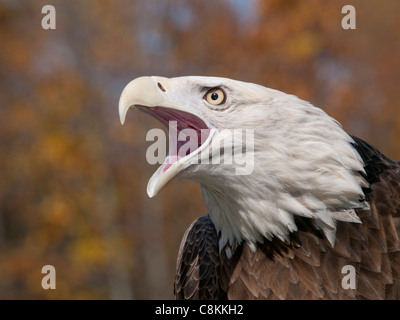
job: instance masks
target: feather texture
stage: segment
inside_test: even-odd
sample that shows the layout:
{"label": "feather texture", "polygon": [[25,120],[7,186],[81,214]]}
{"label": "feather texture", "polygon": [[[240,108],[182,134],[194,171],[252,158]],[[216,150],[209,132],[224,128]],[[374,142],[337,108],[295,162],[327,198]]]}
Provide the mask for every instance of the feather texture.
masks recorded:
{"label": "feather texture", "polygon": [[[122,124],[130,107],[138,106],[161,121],[165,125],[175,120],[174,133],[181,135],[186,128],[194,132],[197,148],[181,155],[176,148],[182,144],[178,138],[171,140],[167,158],[150,179],[147,191],[151,198],[176,175],[200,183],[209,215],[195,220],[184,235],[178,257],[175,290],[178,299],[369,299],[398,298],[400,278],[400,163],[392,161],[367,143],[346,133],[339,123],[320,109],[292,95],[258,85],[224,78],[192,76],[188,77],[166,78],[153,76],[134,79],[123,90],[119,103],[119,113]],[[225,96],[220,104],[211,103],[205,98],[212,87]],[[353,271],[356,282],[348,287],[341,282],[344,278],[343,270]],[[241,158],[225,162],[225,155],[235,155],[239,150]],[[208,134],[199,144],[199,132],[202,137],[204,129]],[[246,132],[246,138],[241,140],[242,132]]]}
{"label": "feather texture", "polygon": [[[355,213],[362,223],[338,221],[336,227],[336,239],[333,247],[311,218],[297,216],[295,220],[298,230],[290,235],[290,241],[287,243],[275,237],[257,244],[255,252],[244,242],[238,245],[232,256],[228,257],[225,250],[218,250],[218,234],[210,217],[201,217],[191,225],[184,236],[178,258],[175,291],[177,298],[227,299],[400,299],[400,165],[382,155],[379,151],[360,139],[353,136],[355,147],[365,164],[365,177],[370,186],[363,188],[369,205],[368,209],[355,209]],[[356,271],[356,289],[345,289],[342,285],[342,267],[348,265],[353,266]],[[204,272],[198,273],[200,266],[204,268]]]}

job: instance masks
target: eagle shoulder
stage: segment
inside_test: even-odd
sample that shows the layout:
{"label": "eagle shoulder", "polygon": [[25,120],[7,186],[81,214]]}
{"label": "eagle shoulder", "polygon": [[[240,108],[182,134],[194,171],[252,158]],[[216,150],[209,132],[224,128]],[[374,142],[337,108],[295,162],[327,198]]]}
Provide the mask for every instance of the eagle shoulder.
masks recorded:
{"label": "eagle shoulder", "polygon": [[205,300],[209,299],[213,300],[226,299],[226,294],[221,290],[220,283],[220,268],[221,266],[218,245],[218,236],[214,224],[208,216],[202,216],[195,220],[186,231],[181,242],[178,254],[176,275],[174,286],[174,292],[177,300],[189,300],[196,299]]}
{"label": "eagle shoulder", "polygon": [[[400,170],[400,163],[390,159],[368,143],[356,137],[352,137],[355,143],[356,149],[364,161],[366,176],[369,186],[364,191],[371,210],[358,210],[357,213],[363,223],[357,227],[358,233],[363,238],[352,242],[353,251],[357,251],[360,259],[358,285],[358,296],[370,299],[400,299],[400,293]],[[355,232],[351,238],[355,239]]]}
{"label": "eagle shoulder", "polygon": [[[271,241],[264,239],[264,243],[258,243],[255,253],[245,242],[237,247],[232,256],[228,257],[224,249],[219,253],[218,236],[214,224],[208,216],[198,218],[193,222],[184,235],[179,251],[175,284],[176,299],[396,299],[400,297],[400,163],[391,160],[369,144],[353,136],[354,147],[363,159],[365,167],[365,178],[370,185],[363,190],[370,208],[355,210],[362,223],[338,221],[336,242],[333,247],[318,229],[314,227],[309,218],[297,217],[296,222],[298,231],[291,234],[290,244],[285,243],[275,238]],[[352,266],[357,277],[355,289],[343,287],[344,266]]]}

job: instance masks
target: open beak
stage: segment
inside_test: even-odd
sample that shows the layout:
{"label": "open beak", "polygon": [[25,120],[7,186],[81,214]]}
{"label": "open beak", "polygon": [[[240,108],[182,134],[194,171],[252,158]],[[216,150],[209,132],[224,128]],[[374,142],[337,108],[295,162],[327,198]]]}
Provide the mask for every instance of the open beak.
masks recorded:
{"label": "open beak", "polygon": [[[121,124],[124,124],[127,112],[132,107],[136,107],[145,112],[158,119],[166,128],[170,130],[169,134],[170,142],[168,155],[163,163],[153,175],[148,182],[147,191],[149,197],[153,197],[173,178],[179,173],[200,158],[197,156],[210,142],[215,131],[206,119],[202,118],[187,107],[175,101],[171,100],[169,95],[173,85],[172,80],[167,78],[152,76],[154,77],[140,77],[133,80],[125,87],[121,94],[119,102],[119,113]],[[197,134],[196,147],[190,148],[191,153],[185,152],[182,154],[183,147],[187,142],[187,138],[192,139],[188,142],[193,143],[193,134],[188,135],[189,131]]]}

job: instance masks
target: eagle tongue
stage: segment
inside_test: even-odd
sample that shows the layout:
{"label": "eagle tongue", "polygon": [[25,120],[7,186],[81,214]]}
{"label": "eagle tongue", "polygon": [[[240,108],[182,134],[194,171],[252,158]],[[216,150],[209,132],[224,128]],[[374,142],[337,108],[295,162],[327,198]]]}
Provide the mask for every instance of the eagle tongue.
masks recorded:
{"label": "eagle tongue", "polygon": [[[170,122],[168,129],[169,137],[169,151],[167,156],[164,162],[162,172],[164,172],[180,159],[185,157],[198,148],[201,144],[201,132],[196,128],[191,127],[188,123],[184,121],[182,123],[181,119],[177,119],[177,122]],[[197,138],[195,142],[189,135],[185,133],[184,129],[190,129],[195,130]],[[181,149],[184,145],[185,149]],[[186,144],[190,144],[186,146]]]}
{"label": "eagle tongue", "polygon": [[178,152],[179,148],[179,144],[178,137],[179,128],[178,128],[170,123],[169,128],[168,126],[169,144],[169,149],[168,154],[162,166],[162,172],[164,172],[170,168],[173,164],[179,160]]}

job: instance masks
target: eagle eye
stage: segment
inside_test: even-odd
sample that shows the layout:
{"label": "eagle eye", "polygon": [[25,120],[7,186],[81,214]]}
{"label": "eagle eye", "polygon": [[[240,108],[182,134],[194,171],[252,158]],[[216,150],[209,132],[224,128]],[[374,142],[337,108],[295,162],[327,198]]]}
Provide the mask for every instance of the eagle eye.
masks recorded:
{"label": "eagle eye", "polygon": [[204,99],[209,103],[213,105],[220,105],[226,102],[226,94],[224,90],[218,87],[210,89],[206,94],[205,93]]}

